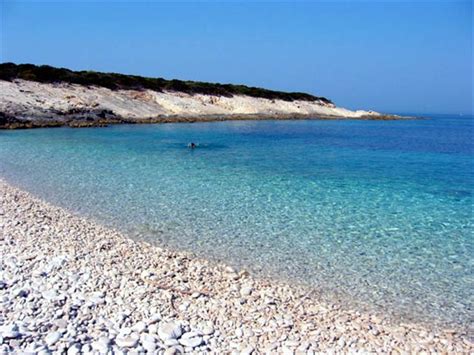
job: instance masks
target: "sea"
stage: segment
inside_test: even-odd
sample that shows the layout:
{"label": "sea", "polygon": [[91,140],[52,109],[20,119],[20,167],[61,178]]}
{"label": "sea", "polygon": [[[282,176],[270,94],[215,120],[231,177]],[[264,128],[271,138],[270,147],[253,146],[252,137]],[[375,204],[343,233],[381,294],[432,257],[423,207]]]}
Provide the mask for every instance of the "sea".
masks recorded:
{"label": "sea", "polygon": [[[25,130],[0,131],[0,177],[13,184],[47,201],[121,231],[134,238],[246,269],[258,276],[308,286],[330,302],[342,302],[345,306],[376,311],[406,320],[465,327],[474,322],[474,199],[474,118],[469,116],[425,115],[416,119],[388,121],[358,120],[289,120],[237,121],[144,125],[115,125],[97,128],[52,128]],[[195,150],[187,147],[192,141],[196,144]]]}

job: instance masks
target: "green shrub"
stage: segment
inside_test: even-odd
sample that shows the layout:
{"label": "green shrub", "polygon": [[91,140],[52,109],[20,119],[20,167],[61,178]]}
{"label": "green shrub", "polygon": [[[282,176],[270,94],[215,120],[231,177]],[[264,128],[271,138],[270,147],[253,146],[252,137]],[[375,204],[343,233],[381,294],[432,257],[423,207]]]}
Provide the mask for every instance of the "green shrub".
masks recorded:
{"label": "green shrub", "polygon": [[114,73],[105,73],[90,71],[74,71],[63,68],[57,68],[46,65],[38,66],[31,64],[2,63],[0,66],[0,79],[10,81],[17,79],[29,80],[44,83],[49,83],[62,82],[87,86],[96,86],[108,88],[112,90],[127,89],[140,90],[147,89],[160,92],[166,90],[186,93],[191,94],[202,94],[231,97],[234,95],[245,95],[253,97],[271,99],[278,99],[288,101],[300,100],[309,101],[320,100],[327,103],[331,103],[331,101],[323,97],[317,97],[306,93],[294,92],[283,92],[270,90],[242,85],[223,84],[202,82],[175,80],[166,80],[162,78],[152,78],[130,75],[126,75]]}

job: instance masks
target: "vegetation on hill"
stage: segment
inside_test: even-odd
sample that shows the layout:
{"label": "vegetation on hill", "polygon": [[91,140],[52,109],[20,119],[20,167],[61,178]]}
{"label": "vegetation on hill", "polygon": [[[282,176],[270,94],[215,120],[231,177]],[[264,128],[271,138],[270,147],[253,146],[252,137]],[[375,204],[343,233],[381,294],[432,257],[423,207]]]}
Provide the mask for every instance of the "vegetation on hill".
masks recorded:
{"label": "vegetation on hill", "polygon": [[0,63],[0,80],[11,81],[15,79],[20,79],[34,81],[44,83],[53,83],[62,82],[90,86],[96,86],[108,88],[112,90],[126,89],[141,90],[147,89],[160,92],[165,91],[170,91],[181,92],[191,94],[202,94],[231,97],[234,95],[245,95],[253,97],[291,101],[298,100],[311,101],[320,100],[326,103],[331,103],[331,101],[323,97],[317,97],[309,94],[296,92],[283,92],[270,90],[242,85],[223,84],[191,81],[171,80],[113,73],[105,73],[90,71],[74,71],[63,68],[57,68],[46,65],[38,66],[31,64]]}

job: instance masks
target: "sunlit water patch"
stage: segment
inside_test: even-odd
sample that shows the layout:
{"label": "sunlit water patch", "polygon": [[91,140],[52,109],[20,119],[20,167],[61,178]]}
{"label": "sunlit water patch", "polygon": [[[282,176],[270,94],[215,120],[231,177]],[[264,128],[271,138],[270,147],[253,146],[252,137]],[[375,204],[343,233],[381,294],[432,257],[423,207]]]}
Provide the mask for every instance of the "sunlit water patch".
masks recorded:
{"label": "sunlit water patch", "polygon": [[[378,122],[372,121],[253,121],[181,124],[114,126],[106,128],[76,129],[63,128],[0,132],[0,176],[50,201],[123,230],[136,238],[142,238],[249,269],[260,274],[304,283],[316,288],[328,297],[338,297],[357,305],[376,308],[407,318],[465,325],[473,320],[473,197],[474,175],[473,121],[468,118],[439,117],[427,120]],[[186,145],[193,140],[199,147],[191,151]]]}

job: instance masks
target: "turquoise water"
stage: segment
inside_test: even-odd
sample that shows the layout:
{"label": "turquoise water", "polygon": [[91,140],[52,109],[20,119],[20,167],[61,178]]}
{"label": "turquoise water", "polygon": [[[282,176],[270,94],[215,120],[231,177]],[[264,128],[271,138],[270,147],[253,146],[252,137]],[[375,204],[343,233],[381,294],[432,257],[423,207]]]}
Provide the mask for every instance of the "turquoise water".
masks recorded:
{"label": "turquoise water", "polygon": [[[473,212],[474,160],[473,119],[437,115],[428,120],[394,121],[243,121],[190,124],[126,125],[85,129],[56,128],[19,131],[0,131],[0,176],[52,202],[128,232],[136,238],[142,238],[249,269],[259,274],[304,283],[316,288],[323,296],[363,307],[379,309],[409,319],[464,325],[473,321]],[[185,146],[191,141],[199,142],[199,149],[191,150]]]}

